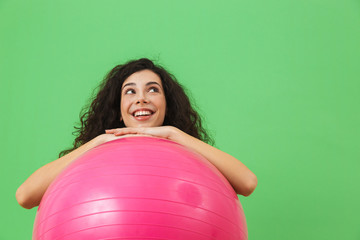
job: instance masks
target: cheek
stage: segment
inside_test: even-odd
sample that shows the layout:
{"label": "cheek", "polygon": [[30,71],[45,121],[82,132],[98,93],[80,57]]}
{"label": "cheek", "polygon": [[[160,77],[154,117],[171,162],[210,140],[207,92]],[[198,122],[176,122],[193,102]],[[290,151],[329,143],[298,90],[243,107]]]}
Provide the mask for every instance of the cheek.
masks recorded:
{"label": "cheek", "polygon": [[121,115],[125,114],[128,110],[129,106],[128,100],[127,102],[125,98],[124,100],[121,101],[120,106]]}
{"label": "cheek", "polygon": [[167,110],[167,105],[165,100],[163,101],[165,101],[162,105],[162,109],[164,117],[166,116]]}
{"label": "cheek", "polygon": [[159,97],[157,100],[157,104],[156,104],[159,110],[164,111],[166,110],[166,101],[164,97]]}

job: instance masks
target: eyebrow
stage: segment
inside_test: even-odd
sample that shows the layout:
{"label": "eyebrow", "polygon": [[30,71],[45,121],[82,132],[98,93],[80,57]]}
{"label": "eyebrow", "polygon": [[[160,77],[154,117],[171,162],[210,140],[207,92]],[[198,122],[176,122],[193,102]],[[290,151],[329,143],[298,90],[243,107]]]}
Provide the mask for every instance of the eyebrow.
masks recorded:
{"label": "eyebrow", "polygon": [[[123,89],[127,86],[136,86],[136,84],[131,82],[126,84],[121,88]],[[155,82],[149,82],[145,84],[145,86],[152,85],[152,84],[156,84],[160,87],[161,87],[159,83]]]}

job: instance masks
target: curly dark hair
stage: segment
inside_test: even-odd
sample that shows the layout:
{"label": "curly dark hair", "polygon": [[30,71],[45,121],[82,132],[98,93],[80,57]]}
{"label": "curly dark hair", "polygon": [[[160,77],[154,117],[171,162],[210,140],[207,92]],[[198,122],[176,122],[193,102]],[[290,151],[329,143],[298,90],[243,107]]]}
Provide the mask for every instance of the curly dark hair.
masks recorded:
{"label": "curly dark hair", "polygon": [[[71,149],[64,150],[59,153],[59,157],[63,156],[72,151],[101,134],[105,133],[105,129],[121,128],[126,126],[120,121],[121,89],[124,82],[130,75],[136,72],[147,69],[152,71],[160,77],[164,90],[167,107],[167,111],[163,125],[168,125],[173,126],[196,138],[213,145],[213,141],[202,126],[201,117],[194,109],[190,102],[189,98],[182,87],[173,75],[166,71],[163,67],[156,65],[150,60],[146,58],[130,61],[122,65],[115,66],[106,76],[98,87],[99,91],[91,104],[83,108],[80,114],[81,127],[74,126],[75,130],[72,135],[77,136]],[[83,114],[81,113],[87,111]]]}

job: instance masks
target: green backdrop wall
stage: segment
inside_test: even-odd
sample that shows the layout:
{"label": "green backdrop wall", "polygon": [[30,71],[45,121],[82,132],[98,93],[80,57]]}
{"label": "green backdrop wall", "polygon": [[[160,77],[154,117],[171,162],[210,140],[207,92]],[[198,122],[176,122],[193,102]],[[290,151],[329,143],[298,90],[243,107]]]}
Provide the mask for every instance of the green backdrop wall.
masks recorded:
{"label": "green backdrop wall", "polygon": [[360,211],[360,140],[360,110],[360,4],[359,0],[249,1],[131,1],[44,1],[20,1],[0,0],[1,158],[1,198],[0,239],[30,239],[36,210],[23,210],[15,200],[15,190],[29,175],[41,166],[57,158],[58,153],[71,145],[73,127],[79,120],[79,113],[105,74],[116,65],[135,58],[148,57],[167,68],[190,92],[219,148],[233,155],[249,167],[258,177],[258,189],[249,197],[239,196],[246,214],[250,240],[274,239],[278,240],[323,239],[360,239],[359,217]]}

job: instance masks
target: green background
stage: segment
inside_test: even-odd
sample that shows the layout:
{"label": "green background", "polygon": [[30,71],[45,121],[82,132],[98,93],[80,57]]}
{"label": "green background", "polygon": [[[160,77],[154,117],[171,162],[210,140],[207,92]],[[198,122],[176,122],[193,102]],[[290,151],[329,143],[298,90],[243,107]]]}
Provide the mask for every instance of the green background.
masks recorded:
{"label": "green background", "polygon": [[1,160],[1,196],[0,239],[30,239],[36,210],[23,210],[15,200],[15,190],[30,174],[43,165],[55,159],[60,151],[71,146],[73,126],[79,122],[79,112],[107,72],[116,65],[131,59],[147,57],[171,71],[189,91],[216,142],[216,146],[236,157],[251,169],[258,177],[258,187],[250,197],[239,197],[246,214],[250,240],[273,239],[277,240],[324,239],[360,239],[360,162],[360,110],[360,2],[355,0],[251,1],[119,1],[50,1],[46,0],[28,1],[0,0]]}

